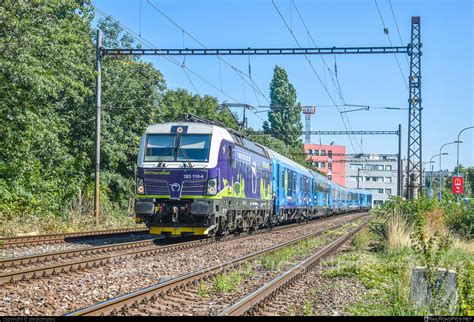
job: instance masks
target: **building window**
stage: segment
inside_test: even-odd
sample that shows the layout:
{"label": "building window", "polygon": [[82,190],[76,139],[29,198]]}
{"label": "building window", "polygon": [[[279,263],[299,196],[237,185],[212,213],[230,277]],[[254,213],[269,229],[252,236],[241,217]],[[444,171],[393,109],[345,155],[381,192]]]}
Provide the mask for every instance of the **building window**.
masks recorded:
{"label": "building window", "polygon": [[309,149],[308,152],[309,155],[313,155],[313,150]]}
{"label": "building window", "polygon": [[383,204],[383,200],[374,200],[374,206],[381,206]]}
{"label": "building window", "polygon": [[384,182],[384,178],[382,177],[365,177],[365,181],[374,182]]}
{"label": "building window", "polygon": [[314,150],[314,155],[319,156],[319,150]]}
{"label": "building window", "polygon": [[325,150],[320,150],[320,156],[325,156],[326,154]]}
{"label": "building window", "polygon": [[387,183],[391,183],[392,182],[392,178],[390,177],[385,177],[385,182]]}
{"label": "building window", "polygon": [[318,167],[318,163],[316,162],[312,162],[312,166],[316,167],[317,168]]}
{"label": "building window", "polygon": [[389,195],[391,195],[391,189],[385,189],[385,193]]}
{"label": "building window", "polygon": [[331,170],[332,170],[332,163],[329,163],[328,161],[328,169]]}
{"label": "building window", "polygon": [[362,169],[362,164],[350,164],[350,169]]}
{"label": "building window", "polygon": [[392,170],[392,166],[390,165],[386,165],[385,168],[385,170],[390,171]]}
{"label": "building window", "polygon": [[382,188],[367,188],[363,190],[366,190],[373,193],[379,193],[383,194],[384,193],[384,189]]}
{"label": "building window", "polygon": [[383,165],[371,164],[366,164],[365,167],[366,170],[384,170],[384,166]]}
{"label": "building window", "polygon": [[320,162],[320,168],[324,169],[325,167],[325,162]]}
{"label": "building window", "polygon": [[328,180],[331,180],[332,182],[332,175],[328,175]]}

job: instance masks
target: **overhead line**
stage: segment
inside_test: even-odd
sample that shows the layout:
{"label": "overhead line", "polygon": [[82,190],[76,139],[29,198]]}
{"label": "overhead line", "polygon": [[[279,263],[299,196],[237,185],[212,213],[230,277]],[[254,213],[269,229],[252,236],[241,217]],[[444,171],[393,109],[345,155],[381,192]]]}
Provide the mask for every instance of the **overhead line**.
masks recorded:
{"label": "overhead line", "polygon": [[[335,88],[340,99],[343,104],[344,105],[345,105],[345,101],[343,96],[342,89],[340,86],[338,78],[336,68],[334,74],[336,76],[337,84],[333,77],[333,74],[327,63],[322,55],[320,55],[320,57],[327,69],[334,87]],[[295,8],[300,19],[306,31],[312,42],[315,47],[318,47],[307,26],[294,0],[292,0],[292,3]],[[349,117],[345,115],[347,120],[349,129],[352,130],[352,128]],[[343,112],[339,111],[343,119],[342,113],[346,113],[347,112],[344,106],[343,108]],[[362,152],[362,147],[355,138],[354,139],[359,146]]]}
{"label": "overhead line", "polygon": [[[334,74],[336,78],[336,81],[334,81],[331,70],[322,55],[319,56],[322,60],[328,71],[334,86],[335,87],[340,99],[344,106],[345,106],[345,101],[339,81],[337,73],[337,69],[336,60],[335,63],[335,69]],[[301,21],[312,42],[315,47],[318,47],[311,34],[294,0],[292,0],[293,6],[294,6]],[[352,130],[352,126],[348,115],[346,114],[345,116],[347,120],[349,127],[350,130]],[[355,140],[356,142],[359,146],[361,150],[362,153],[363,151],[362,145],[358,143],[358,140]],[[347,113],[345,107],[343,107],[344,112],[340,112],[343,113]]]}
{"label": "overhead line", "polygon": [[[198,39],[186,30],[160,9],[153,4],[150,0],[147,0],[147,3],[161,15],[176,27],[176,28],[180,29],[183,33],[187,35],[193,40],[204,48],[208,49],[208,47]],[[228,66],[243,80],[242,74],[250,79],[251,77],[247,74],[236,67],[219,56],[216,57],[223,62]],[[269,101],[260,89],[254,82],[251,83],[245,80],[249,87],[253,88],[254,91],[257,90],[261,96],[265,98],[265,100]]]}
{"label": "overhead line", "polygon": [[[394,20],[399,37],[399,39],[402,46],[404,43],[402,39],[401,33],[398,25],[397,21],[392,5],[391,0],[388,0],[390,7],[392,15],[392,16]],[[410,65],[409,60],[408,61],[408,56],[405,56],[405,59],[409,68]]]}
{"label": "overhead line", "polygon": [[[127,27],[107,13],[96,6],[91,4],[95,11],[102,15],[106,19],[116,23],[122,28],[122,30],[129,34],[133,38],[140,43],[146,46],[153,48],[159,48],[157,46],[141,36],[138,36],[134,31]],[[175,59],[170,57],[165,56],[164,58],[179,67],[183,69],[183,71],[186,70],[194,75],[214,89],[233,101],[237,102],[239,101],[214,85],[206,79],[201,76],[185,65],[184,65]]]}
{"label": "overhead line", "polygon": [[[386,26],[378,4],[377,0],[374,0],[380,18],[383,26],[384,28],[384,32],[386,35],[391,46],[393,46],[391,39],[388,32],[388,28]],[[405,84],[407,89],[409,89],[409,87],[406,78],[405,80],[405,76],[401,67],[398,59],[396,55],[394,54],[395,59],[396,61],[403,80]]]}
{"label": "overhead line", "polygon": [[[309,60],[307,55],[304,55],[310,66],[313,72],[316,76],[319,81],[334,105],[338,105],[337,104],[332,96],[329,92],[327,88],[324,84],[321,78],[315,69],[311,61]],[[292,30],[288,25],[286,21],[274,1],[275,0],[272,0],[272,3],[279,15],[282,20],[289,31],[291,35],[299,47],[301,48],[301,46],[299,42],[294,34]],[[343,124],[347,131],[347,126],[343,116],[340,114],[340,116],[343,122]],[[350,136],[348,136],[353,150],[355,151],[354,145]],[[337,108],[339,112],[340,113],[341,112],[338,106]]]}

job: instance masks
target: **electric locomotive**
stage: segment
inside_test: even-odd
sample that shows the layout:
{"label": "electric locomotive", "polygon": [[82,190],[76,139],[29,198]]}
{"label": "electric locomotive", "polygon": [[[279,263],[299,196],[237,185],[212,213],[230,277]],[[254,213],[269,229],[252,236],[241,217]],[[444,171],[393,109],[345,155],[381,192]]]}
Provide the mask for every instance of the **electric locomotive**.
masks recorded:
{"label": "electric locomotive", "polygon": [[141,140],[138,161],[135,211],[138,221],[144,221],[150,228],[151,234],[178,235],[190,234],[201,235],[226,234],[230,232],[256,229],[268,223],[272,204],[272,173],[271,162],[265,148],[231,131],[218,126],[213,122],[194,118],[187,121],[150,125]]}

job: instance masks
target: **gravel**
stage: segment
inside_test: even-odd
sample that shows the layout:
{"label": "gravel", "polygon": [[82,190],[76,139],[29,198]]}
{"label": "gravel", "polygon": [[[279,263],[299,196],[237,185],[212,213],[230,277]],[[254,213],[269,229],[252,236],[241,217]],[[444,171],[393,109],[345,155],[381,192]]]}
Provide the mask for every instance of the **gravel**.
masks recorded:
{"label": "gravel", "polygon": [[[290,259],[275,270],[268,270],[262,264],[260,259],[258,258],[226,273],[229,279],[225,284],[231,284],[230,279],[241,279],[241,282],[236,285],[234,290],[226,292],[221,291],[215,289],[215,279],[208,280],[200,283],[200,285],[188,287],[184,290],[175,291],[162,298],[152,299],[142,302],[135,306],[130,307],[125,311],[119,312],[119,315],[125,315],[166,316],[170,315],[189,316],[207,316],[216,315],[226,308],[249,294],[306,258],[315,253],[319,249],[328,244],[337,237],[326,236],[322,239],[323,245],[309,249],[303,254]],[[338,231],[348,231],[348,228],[339,228]],[[238,276],[232,275],[237,273],[240,274]]]}
{"label": "gravel", "polygon": [[93,269],[35,280],[31,280],[14,284],[6,284],[0,291],[0,315],[61,315],[107,299],[121,295],[155,284],[161,280],[171,278],[189,272],[213,266],[252,252],[258,251],[305,234],[317,231],[340,222],[346,221],[348,216],[332,218],[324,222],[315,222],[308,225],[294,227],[284,231],[273,231],[266,234],[257,234],[239,239],[210,244],[191,249],[184,250],[178,253],[171,253],[136,259],[118,260],[112,265],[103,266]]}
{"label": "gravel", "polygon": [[[272,302],[256,313],[256,315],[271,316],[284,316],[293,315],[300,316],[304,315],[327,316],[343,316],[348,315],[346,308],[351,304],[363,298],[368,290],[358,281],[345,277],[328,278],[321,276],[325,269],[322,264],[324,260],[320,262],[317,268],[309,272],[302,278],[297,281],[293,286],[278,294]],[[336,253],[328,257],[325,261],[336,256],[342,252],[347,251],[350,247],[350,241],[344,244]]]}
{"label": "gravel", "polygon": [[138,233],[132,234],[133,233],[125,235],[105,238],[91,237],[92,238],[70,239],[70,241],[63,243],[28,246],[5,249],[0,249],[0,259],[28,256],[38,254],[61,251],[74,250],[104,245],[120,243],[136,241],[153,238],[157,236],[146,233]]}

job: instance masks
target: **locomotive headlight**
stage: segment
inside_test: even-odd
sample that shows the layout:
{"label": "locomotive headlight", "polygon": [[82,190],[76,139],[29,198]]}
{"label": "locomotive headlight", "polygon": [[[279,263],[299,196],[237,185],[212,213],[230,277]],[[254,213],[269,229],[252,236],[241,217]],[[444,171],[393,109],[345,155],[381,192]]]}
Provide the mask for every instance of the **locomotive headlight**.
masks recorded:
{"label": "locomotive headlight", "polygon": [[213,178],[213,179],[208,180],[207,185],[207,194],[210,195],[216,195],[217,193],[217,186],[218,180],[217,178]]}
{"label": "locomotive headlight", "polygon": [[144,180],[142,178],[138,178],[137,176],[136,183],[136,190],[137,194],[144,194],[145,192],[144,184]]}

